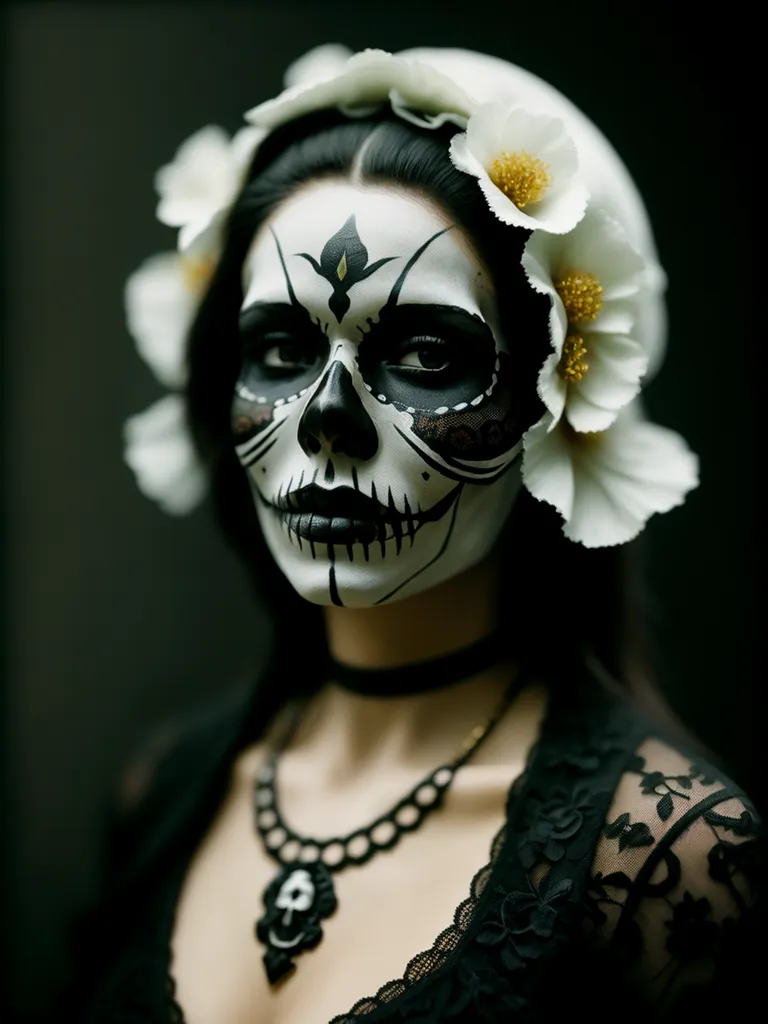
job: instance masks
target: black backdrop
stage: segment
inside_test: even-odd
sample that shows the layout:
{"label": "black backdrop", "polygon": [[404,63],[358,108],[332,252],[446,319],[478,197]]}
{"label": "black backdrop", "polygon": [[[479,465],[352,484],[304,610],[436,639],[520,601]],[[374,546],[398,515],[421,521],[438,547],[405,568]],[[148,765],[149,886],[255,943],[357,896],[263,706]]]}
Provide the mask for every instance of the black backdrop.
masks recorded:
{"label": "black backdrop", "polygon": [[[259,662],[265,618],[247,594],[243,573],[215,534],[207,507],[184,520],[170,520],[139,495],[121,459],[121,423],[162,394],[129,342],[122,315],[122,282],[145,256],[173,246],[174,234],[154,221],[153,174],[183,139],[207,122],[238,128],[242,111],[278,91],[285,65],[318,42],[339,41],[351,46],[461,45],[507,57],[549,80],[577,103],[612,139],[646,197],[669,278],[670,349],[664,371],[646,392],[652,417],[682,432],[702,458],[702,485],[682,509],[652,521],[647,534],[659,677],[674,706],[759,800],[755,585],[757,580],[756,399],[760,369],[749,320],[751,259],[748,225],[751,215],[744,41],[738,63],[726,63],[733,41],[666,4],[663,18],[651,5],[558,4],[336,3],[254,0],[248,4],[27,3],[6,8],[5,396],[6,400],[6,614],[4,915],[11,1002],[26,1019],[44,1007],[66,967],[66,928],[92,891],[102,804],[117,773],[153,722],[241,677]],[[578,581],[570,581],[563,595],[563,615],[590,615],[578,602]]]}

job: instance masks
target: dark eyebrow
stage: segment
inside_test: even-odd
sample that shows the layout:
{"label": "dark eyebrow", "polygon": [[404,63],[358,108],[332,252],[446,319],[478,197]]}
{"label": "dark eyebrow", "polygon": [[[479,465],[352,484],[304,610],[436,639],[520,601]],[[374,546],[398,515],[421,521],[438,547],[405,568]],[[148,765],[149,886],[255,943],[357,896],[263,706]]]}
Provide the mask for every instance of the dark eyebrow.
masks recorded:
{"label": "dark eyebrow", "polygon": [[293,330],[305,332],[309,330],[315,331],[324,336],[323,332],[316,322],[312,320],[307,310],[302,305],[282,302],[257,302],[240,311],[238,319],[238,330],[242,333],[253,331],[265,332],[272,330]]}
{"label": "dark eyebrow", "polygon": [[401,334],[433,331],[437,328],[448,331],[452,334],[470,335],[495,344],[494,336],[487,322],[477,314],[458,306],[423,303],[387,305],[381,310],[379,321],[372,324],[366,336],[372,338],[382,331],[395,332]]}

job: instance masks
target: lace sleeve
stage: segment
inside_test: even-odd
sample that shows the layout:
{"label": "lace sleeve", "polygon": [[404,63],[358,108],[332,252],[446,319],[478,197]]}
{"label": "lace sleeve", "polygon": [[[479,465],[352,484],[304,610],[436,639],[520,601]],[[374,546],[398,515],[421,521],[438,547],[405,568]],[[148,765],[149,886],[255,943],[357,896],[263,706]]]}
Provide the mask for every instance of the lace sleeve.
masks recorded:
{"label": "lace sleeve", "polygon": [[663,1019],[685,1011],[700,1010],[699,1020],[717,1020],[715,1005],[728,1011],[747,1006],[747,989],[754,981],[749,964],[755,961],[759,930],[757,889],[761,848],[757,816],[744,794],[719,771],[702,762],[697,762],[661,740],[652,737],[642,744],[617,788],[597,846],[587,894],[593,938],[608,956],[615,976]]}

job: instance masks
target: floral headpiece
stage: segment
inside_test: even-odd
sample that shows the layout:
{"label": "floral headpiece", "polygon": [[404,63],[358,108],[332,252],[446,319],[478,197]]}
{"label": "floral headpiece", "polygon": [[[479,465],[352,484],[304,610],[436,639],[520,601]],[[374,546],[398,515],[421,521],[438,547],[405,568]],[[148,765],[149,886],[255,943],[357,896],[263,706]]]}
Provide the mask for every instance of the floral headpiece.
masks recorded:
{"label": "floral headpiece", "polygon": [[623,163],[596,127],[556,90],[532,74],[501,60],[469,51],[420,49],[391,54],[377,49],[354,53],[332,44],[314,49],[289,68],[283,93],[245,113],[246,125],[231,140],[221,128],[206,126],[181,145],[173,161],[157,172],[158,220],[179,230],[177,250],[149,258],[128,280],[126,290],[127,321],[140,355],[171,393],[125,424],[125,457],[142,491],[169,513],[186,514],[201,500],[208,485],[187,431],[181,394],[185,381],[185,338],[222,248],[223,225],[258,146],[272,129],[309,112],[336,107],[352,118],[389,104],[396,115],[430,130],[448,121],[463,129],[450,140],[450,159],[458,169],[476,178],[491,211],[505,223],[532,231],[521,260],[532,289],[549,296],[551,350],[540,370],[537,387],[546,412],[524,435],[523,483],[536,498],[554,505],[562,517],[565,536],[590,548],[620,544],[638,535],[651,515],[679,505],[698,482],[698,460],[678,434],[645,419],[638,396],[643,383],[661,364],[665,339],[664,274],[658,262],[644,206]]}

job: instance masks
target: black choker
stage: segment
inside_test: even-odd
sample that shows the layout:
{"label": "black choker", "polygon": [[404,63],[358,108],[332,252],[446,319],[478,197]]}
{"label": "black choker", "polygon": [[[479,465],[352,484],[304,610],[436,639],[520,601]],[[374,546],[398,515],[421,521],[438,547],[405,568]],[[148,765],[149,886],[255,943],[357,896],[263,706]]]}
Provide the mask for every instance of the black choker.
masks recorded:
{"label": "black choker", "polygon": [[345,689],[366,696],[392,697],[427,692],[454,684],[496,664],[502,650],[502,631],[498,629],[470,646],[433,658],[414,663],[388,668],[358,668],[339,662],[329,657],[328,669],[331,679]]}

